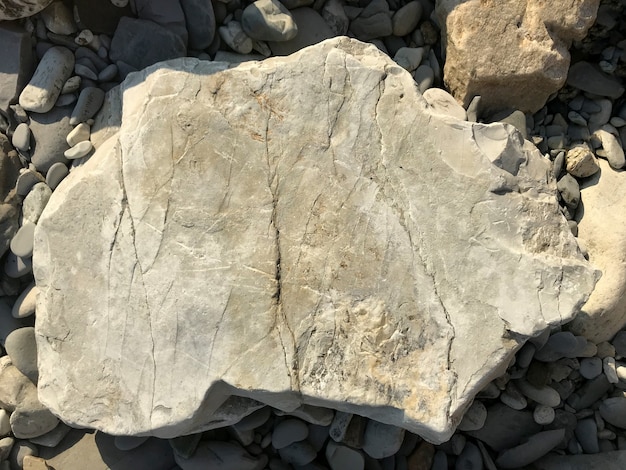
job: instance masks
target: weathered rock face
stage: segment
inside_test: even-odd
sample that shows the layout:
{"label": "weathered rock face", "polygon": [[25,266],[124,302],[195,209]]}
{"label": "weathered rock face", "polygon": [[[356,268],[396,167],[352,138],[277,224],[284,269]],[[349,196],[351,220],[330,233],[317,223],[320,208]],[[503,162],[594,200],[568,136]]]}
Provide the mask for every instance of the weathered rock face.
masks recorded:
{"label": "weathered rock face", "polygon": [[574,0],[566,2],[545,2],[537,0],[437,0],[437,11],[446,45],[446,58],[444,70],[444,79],[455,98],[467,105],[474,96],[482,95],[482,106],[491,110],[514,108],[533,113],[542,107],[550,95],[562,87],[566,81],[570,59],[568,48],[573,40],[583,38],[596,16],[599,0]]}
{"label": "weathered rock face", "polygon": [[54,0],[0,0],[0,20],[13,20],[31,16],[39,12],[49,5]]}
{"label": "weathered rock face", "polygon": [[304,404],[334,408],[404,427],[437,443],[448,439],[476,392],[500,373],[525,338],[571,318],[589,295],[598,274],[585,262],[556,204],[547,161],[523,147],[520,135],[511,126],[478,124],[432,115],[409,74],[374,47],[344,37],[323,42],[291,56],[235,66],[183,58],[129,76],[101,121],[119,125],[84,166],[71,174],[55,191],[37,226],[33,268],[38,286],[37,327],[40,399],[68,423],[99,428],[113,434],[152,434],[169,437],[228,424],[266,403],[287,412]]}

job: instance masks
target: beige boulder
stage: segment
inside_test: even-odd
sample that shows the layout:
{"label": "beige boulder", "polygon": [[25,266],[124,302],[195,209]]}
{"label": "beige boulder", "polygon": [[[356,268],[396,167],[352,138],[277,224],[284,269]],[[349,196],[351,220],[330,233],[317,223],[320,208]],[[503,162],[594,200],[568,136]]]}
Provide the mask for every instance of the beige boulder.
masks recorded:
{"label": "beige boulder", "polygon": [[596,17],[599,0],[546,1],[536,0],[438,0],[436,9],[445,45],[444,81],[455,98],[467,106],[473,97],[479,94],[482,98],[482,106],[489,111],[512,107],[527,112],[535,112],[544,105],[549,96],[563,86],[567,77],[570,60],[568,49],[573,40],[583,38]]}
{"label": "beige boulder", "polygon": [[587,248],[590,263],[602,271],[602,276],[582,311],[567,327],[571,331],[584,336],[597,343],[610,340],[626,323],[626,173],[612,169],[606,160],[596,159],[601,170],[591,177],[581,182],[581,207],[578,212],[578,236],[584,243]]}

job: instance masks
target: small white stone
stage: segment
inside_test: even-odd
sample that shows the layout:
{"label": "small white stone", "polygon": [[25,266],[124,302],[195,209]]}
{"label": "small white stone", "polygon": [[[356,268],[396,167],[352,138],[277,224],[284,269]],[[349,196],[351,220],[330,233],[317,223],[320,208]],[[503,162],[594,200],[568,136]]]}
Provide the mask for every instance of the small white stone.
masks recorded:
{"label": "small white stone", "polygon": [[429,110],[432,114],[437,115],[451,116],[463,121],[467,119],[466,111],[449,93],[442,89],[438,88],[430,88],[423,93],[423,96],[430,106]]}
{"label": "small white stone", "polygon": [[603,359],[603,371],[606,376],[609,383],[615,384],[619,382],[619,380],[616,369],[616,363],[614,357],[607,357]]}
{"label": "small white stone", "polygon": [[555,412],[554,408],[543,405],[537,405],[533,412],[533,418],[536,423],[542,425],[547,425],[553,422],[555,418]]}
{"label": "small white stone", "polygon": [[25,152],[30,149],[30,141],[31,133],[30,129],[28,125],[24,123],[20,123],[15,129],[14,133],[12,137],[12,143],[15,148],[21,151]]}
{"label": "small white stone", "polygon": [[68,159],[72,160],[81,158],[85,156],[93,149],[93,144],[89,141],[82,141],[77,144],[64,152],[64,156]]}
{"label": "small white stone", "polygon": [[85,141],[89,140],[90,136],[90,126],[82,121],[68,134],[66,140],[69,146],[73,147],[79,143]]}
{"label": "small white stone", "polygon": [[86,30],[83,30],[76,36],[74,40],[77,45],[81,46],[86,46],[90,44],[94,40],[94,36],[92,32],[88,29],[84,29]]}

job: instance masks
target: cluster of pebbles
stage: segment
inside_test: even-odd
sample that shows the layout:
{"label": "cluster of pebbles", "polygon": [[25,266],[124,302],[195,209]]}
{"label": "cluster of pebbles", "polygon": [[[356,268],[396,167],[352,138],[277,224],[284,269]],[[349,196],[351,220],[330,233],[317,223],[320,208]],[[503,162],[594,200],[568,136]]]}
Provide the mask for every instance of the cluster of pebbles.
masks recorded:
{"label": "cluster of pebbles", "polygon": [[[104,102],[106,93],[131,72],[161,60],[189,55],[208,60],[241,61],[288,54],[325,38],[346,34],[375,44],[411,73],[427,100],[444,112],[483,122],[504,121],[516,126],[552,162],[563,212],[576,236],[575,214],[580,201],[579,182],[599,172],[598,158],[606,159],[615,170],[625,167],[626,103],[622,98],[626,65],[626,26],[623,20],[624,2],[602,1],[597,21],[586,40],[573,45],[573,64],[566,85],[543,109],[531,116],[512,109],[493,116],[478,116],[479,96],[465,111],[438,88],[442,83],[440,36],[432,1],[373,0],[364,7],[339,0],[259,0],[249,5],[240,0],[206,2],[182,1],[115,0],[96,2],[55,2],[36,16],[0,24],[0,42],[34,49],[36,69],[28,69],[28,50],[0,52],[19,57],[18,73],[28,75],[6,115],[0,114],[0,145],[5,186],[9,174],[16,178],[8,183],[15,191],[10,196],[20,206],[19,227],[4,243],[8,248],[0,266],[0,424],[0,470],[52,468],[57,454],[72,451],[65,441],[76,431],[58,420],[36,399],[37,365],[34,329],[36,289],[32,275],[33,234],[37,221],[53,191],[75,164],[94,150],[90,139],[92,120]],[[596,344],[569,332],[556,330],[532,339],[521,348],[505,374],[492,382],[479,394],[449,441],[437,447],[402,429],[343,412],[308,406],[289,414],[265,406],[232,426],[168,440],[134,437],[110,437],[117,451],[136,457],[157,446],[165,456],[158,465],[135,459],[133,467],[156,469],[294,469],[443,470],[451,468],[468,470],[521,468],[548,454],[593,454],[626,449],[626,332],[620,332],[612,341]]]}

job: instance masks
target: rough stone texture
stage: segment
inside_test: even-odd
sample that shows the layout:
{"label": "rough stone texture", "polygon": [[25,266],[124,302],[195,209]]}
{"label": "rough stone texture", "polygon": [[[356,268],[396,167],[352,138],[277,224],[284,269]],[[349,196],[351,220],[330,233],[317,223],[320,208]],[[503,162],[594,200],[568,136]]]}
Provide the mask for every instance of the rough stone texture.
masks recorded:
{"label": "rough stone texture", "polygon": [[18,201],[14,189],[15,182],[18,178],[21,167],[21,163],[17,154],[12,148],[11,144],[8,139],[4,134],[0,134],[0,256],[4,255],[8,249],[12,238],[18,229],[19,214]]}
{"label": "rough stone texture", "polygon": [[562,87],[567,77],[570,60],[568,49],[572,40],[583,38],[596,16],[599,0],[573,0],[565,2],[545,2],[537,0],[438,0],[437,12],[442,28],[442,36],[446,45],[446,60],[444,70],[445,81],[454,96],[466,106],[476,94],[482,96],[482,106],[488,110],[512,108],[533,112],[541,108],[550,95]]}
{"label": "rough stone texture", "polygon": [[0,0],[0,21],[5,20],[13,20],[31,16],[42,10],[50,4],[54,0]]}
{"label": "rough stone texture", "polygon": [[613,170],[605,159],[597,159],[601,171],[581,183],[581,207],[577,214],[579,238],[584,242],[589,254],[589,261],[602,271],[602,276],[582,311],[567,328],[576,334],[583,335],[592,341],[597,343],[610,340],[616,333],[626,325],[626,218],[624,214],[626,197],[626,187],[624,183],[624,173]]}
{"label": "rough stone texture", "polygon": [[[164,437],[193,433],[211,426],[212,414],[231,395],[252,398],[287,412],[303,404],[334,408],[405,428],[437,443],[448,439],[477,391],[502,372],[524,339],[571,318],[588,296],[598,275],[584,260],[557,205],[548,162],[535,151],[523,149],[521,136],[511,126],[469,123],[430,114],[409,73],[371,45],[339,37],[285,57],[236,66],[183,58],[131,75],[121,87],[122,102],[106,110],[122,109],[120,130],[100,146],[88,162],[71,173],[53,194],[37,225],[34,270],[38,287],[37,328],[40,399],[69,424],[87,425],[119,434],[153,434]],[[240,402],[240,417],[253,411]]]}

